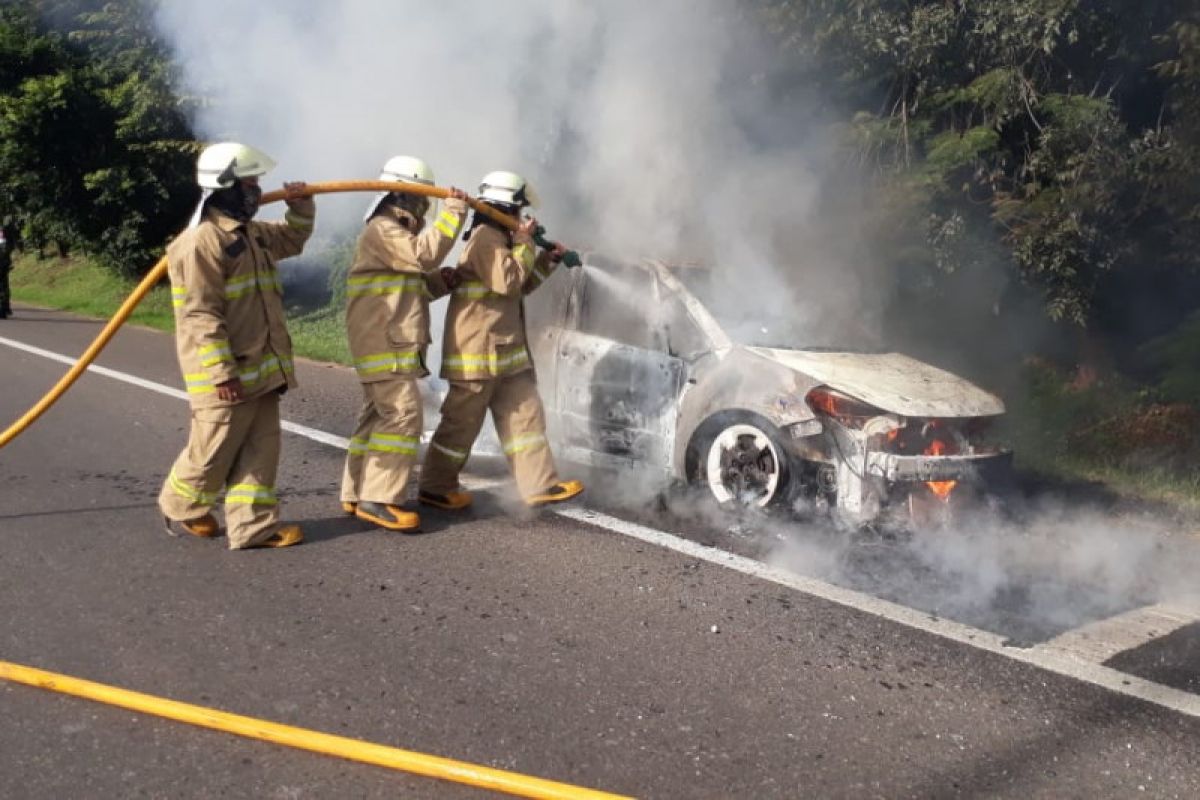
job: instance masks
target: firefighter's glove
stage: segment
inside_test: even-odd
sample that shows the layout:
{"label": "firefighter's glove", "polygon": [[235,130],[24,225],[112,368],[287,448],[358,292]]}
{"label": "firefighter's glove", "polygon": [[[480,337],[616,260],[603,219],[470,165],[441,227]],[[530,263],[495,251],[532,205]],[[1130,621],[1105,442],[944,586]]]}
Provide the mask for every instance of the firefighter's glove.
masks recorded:
{"label": "firefighter's glove", "polygon": [[448,267],[442,267],[440,270],[440,275],[448,290],[452,292],[463,284],[463,280],[462,274],[456,269]]}
{"label": "firefighter's glove", "polygon": [[285,202],[290,211],[298,216],[310,219],[315,218],[315,202],[311,195],[302,194],[306,187],[306,182],[291,182],[284,184]]}

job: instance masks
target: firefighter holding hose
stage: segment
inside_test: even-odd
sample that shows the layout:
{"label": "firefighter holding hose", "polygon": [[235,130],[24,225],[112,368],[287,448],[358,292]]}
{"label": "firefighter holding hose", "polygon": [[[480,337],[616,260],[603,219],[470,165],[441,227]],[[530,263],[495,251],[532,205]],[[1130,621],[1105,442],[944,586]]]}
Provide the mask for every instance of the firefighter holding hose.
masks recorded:
{"label": "firefighter holding hose", "polygon": [[[403,509],[409,476],[417,455],[423,423],[423,410],[417,379],[426,376],[425,353],[430,341],[428,302],[449,292],[446,278],[454,281],[453,270],[438,270],[460,234],[467,212],[466,193],[451,187],[449,197],[430,225],[425,222],[433,210],[429,197],[398,191],[380,193],[370,205],[348,277],[346,322],[353,363],[363,388],[363,400],[357,426],[350,440],[341,491],[342,510],[388,530],[413,533],[420,528],[419,514]],[[379,180],[434,185],[434,173],[422,159],[399,155],[386,163]]]}
{"label": "firefighter holding hose", "polygon": [[[584,491],[580,481],[560,481],[545,433],[545,417],[526,340],[523,297],[541,285],[567,254],[558,244],[535,255],[536,220],[523,220],[515,234],[483,214],[476,211],[457,270],[462,282],[453,291],[446,317],[441,376],[451,384],[441,410],[441,420],[429,446],[421,472],[419,498],[423,504],[451,510],[467,508],[473,500],[457,481],[489,409],[521,495],[529,507],[568,500]],[[533,190],[521,176],[500,170],[483,177],[479,200],[510,216],[519,216],[523,208],[537,205]]]}
{"label": "firefighter holding hose", "polygon": [[258,179],[274,167],[274,160],[250,146],[226,142],[205,147],[197,161],[197,182],[204,191],[188,229],[171,243],[167,253],[176,328],[177,353],[191,405],[190,437],[176,460],[160,492],[159,505],[172,536],[181,532],[200,537],[215,537],[221,530],[211,511],[223,491],[229,549],[290,546],[304,540],[299,525],[280,525],[275,483],[281,445],[279,395],[296,384],[276,261],[300,254],[313,229],[316,203],[300,195],[305,183],[285,183],[287,210],[284,222],[270,223],[254,221],[261,197]]}

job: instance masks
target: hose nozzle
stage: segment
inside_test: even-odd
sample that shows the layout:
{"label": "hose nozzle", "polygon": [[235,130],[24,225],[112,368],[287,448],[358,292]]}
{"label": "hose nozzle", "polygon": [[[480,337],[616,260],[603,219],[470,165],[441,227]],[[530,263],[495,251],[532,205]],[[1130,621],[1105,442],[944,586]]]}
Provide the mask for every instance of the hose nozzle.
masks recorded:
{"label": "hose nozzle", "polygon": [[[544,226],[538,225],[533,234],[533,239],[536,245],[544,249],[552,249],[558,244],[545,237],[546,230]],[[571,250],[567,250],[562,257],[562,264],[567,267],[577,267],[582,266],[582,259],[578,252]]]}

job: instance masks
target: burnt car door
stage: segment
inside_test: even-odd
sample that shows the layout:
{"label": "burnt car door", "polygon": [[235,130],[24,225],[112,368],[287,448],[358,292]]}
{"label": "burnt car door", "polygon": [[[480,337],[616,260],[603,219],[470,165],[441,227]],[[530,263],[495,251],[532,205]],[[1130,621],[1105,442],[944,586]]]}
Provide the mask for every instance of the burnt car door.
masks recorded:
{"label": "burnt car door", "polygon": [[560,442],[566,458],[606,466],[619,466],[633,461],[669,470],[680,393],[685,374],[684,362],[667,351],[667,327],[660,314],[662,289],[654,274],[642,266],[607,264],[580,269],[569,310],[567,324],[559,339],[554,405],[558,414]]}
{"label": "burnt car door", "polygon": [[540,287],[523,300],[523,310],[526,325],[527,341],[538,377],[539,388],[544,405],[552,412],[555,406],[554,389],[558,359],[558,342],[566,323],[578,270],[561,268],[554,271]]}

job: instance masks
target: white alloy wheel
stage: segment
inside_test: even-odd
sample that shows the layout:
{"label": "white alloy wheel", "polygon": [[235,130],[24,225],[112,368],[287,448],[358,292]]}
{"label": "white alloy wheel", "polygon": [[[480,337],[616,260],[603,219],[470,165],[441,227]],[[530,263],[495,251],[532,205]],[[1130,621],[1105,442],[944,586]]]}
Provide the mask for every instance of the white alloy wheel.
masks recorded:
{"label": "white alloy wheel", "polygon": [[783,461],[786,457],[768,434],[757,426],[743,423],[727,426],[714,438],[707,452],[705,466],[705,480],[713,496],[720,503],[735,502],[742,505],[765,507],[775,499],[784,474]]}

